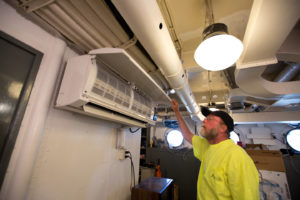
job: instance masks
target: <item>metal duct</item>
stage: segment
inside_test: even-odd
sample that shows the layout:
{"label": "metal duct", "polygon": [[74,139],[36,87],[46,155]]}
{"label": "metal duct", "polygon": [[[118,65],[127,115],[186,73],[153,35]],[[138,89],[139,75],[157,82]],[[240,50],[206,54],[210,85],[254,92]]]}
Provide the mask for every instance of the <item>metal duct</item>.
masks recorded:
{"label": "metal duct", "polygon": [[178,56],[162,15],[156,1],[152,0],[138,0],[140,1],[132,0],[112,0],[113,3],[122,16],[145,48],[168,81],[171,86],[175,91],[189,112],[194,120],[200,120],[200,110],[195,100],[195,98],[189,86],[187,77],[183,70],[181,62]]}
{"label": "metal duct", "polygon": [[277,77],[275,77],[273,81],[276,82],[284,82],[292,80],[300,71],[300,63],[292,63],[294,64],[289,64],[279,73]]}

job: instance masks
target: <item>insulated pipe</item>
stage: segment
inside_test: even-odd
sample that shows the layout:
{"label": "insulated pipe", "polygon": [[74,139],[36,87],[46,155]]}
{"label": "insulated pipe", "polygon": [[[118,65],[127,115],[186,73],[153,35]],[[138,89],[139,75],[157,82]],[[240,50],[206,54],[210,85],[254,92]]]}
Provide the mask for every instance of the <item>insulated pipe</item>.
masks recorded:
{"label": "insulated pipe", "polygon": [[295,63],[291,64],[288,64],[278,75],[273,81],[276,82],[283,82],[292,80],[299,72],[300,70],[300,63]]}
{"label": "insulated pipe", "polygon": [[141,0],[137,1],[133,0],[111,0],[115,6],[144,47],[145,48],[168,81],[170,85],[175,91],[187,109],[191,113],[193,120],[200,120],[200,110],[195,100],[195,98],[188,84],[188,81],[185,73],[184,73],[182,65],[170,36],[165,22],[156,1],[154,0]]}

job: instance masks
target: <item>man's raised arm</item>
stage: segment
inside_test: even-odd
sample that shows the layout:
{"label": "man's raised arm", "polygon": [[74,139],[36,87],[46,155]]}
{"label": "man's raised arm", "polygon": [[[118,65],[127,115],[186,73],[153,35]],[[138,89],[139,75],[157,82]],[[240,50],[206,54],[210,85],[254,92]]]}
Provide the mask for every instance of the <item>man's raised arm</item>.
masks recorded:
{"label": "man's raised arm", "polygon": [[190,130],[182,117],[179,110],[179,106],[177,101],[173,99],[171,101],[172,108],[175,113],[176,117],[177,118],[180,129],[186,141],[187,140],[191,145],[192,143],[192,138],[194,135]]}

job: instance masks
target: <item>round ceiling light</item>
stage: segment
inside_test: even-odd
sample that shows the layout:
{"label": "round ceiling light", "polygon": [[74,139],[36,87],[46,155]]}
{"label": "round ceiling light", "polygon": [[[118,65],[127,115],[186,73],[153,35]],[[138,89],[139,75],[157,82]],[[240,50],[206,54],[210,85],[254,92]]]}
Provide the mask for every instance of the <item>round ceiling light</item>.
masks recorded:
{"label": "round ceiling light", "polygon": [[228,34],[227,27],[224,23],[216,23],[207,27],[203,32],[203,40],[196,50],[194,56],[195,61],[202,67],[207,70],[213,71],[217,71],[225,69],[233,65],[237,61],[241,54],[243,50],[243,45],[241,41],[237,38],[233,36]]}
{"label": "round ceiling light", "polygon": [[300,128],[296,128],[291,130],[287,133],[286,138],[288,145],[294,150],[298,152],[300,152]]}

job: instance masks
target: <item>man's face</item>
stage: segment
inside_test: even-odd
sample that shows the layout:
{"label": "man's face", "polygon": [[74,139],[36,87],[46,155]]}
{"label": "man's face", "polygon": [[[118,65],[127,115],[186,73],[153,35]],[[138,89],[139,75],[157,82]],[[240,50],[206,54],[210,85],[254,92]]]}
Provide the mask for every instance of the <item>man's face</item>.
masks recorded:
{"label": "man's face", "polygon": [[211,115],[209,115],[203,122],[201,132],[200,132],[202,136],[208,140],[211,140],[217,137],[219,133],[219,129],[222,124],[223,124],[222,119],[217,116]]}

